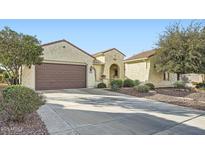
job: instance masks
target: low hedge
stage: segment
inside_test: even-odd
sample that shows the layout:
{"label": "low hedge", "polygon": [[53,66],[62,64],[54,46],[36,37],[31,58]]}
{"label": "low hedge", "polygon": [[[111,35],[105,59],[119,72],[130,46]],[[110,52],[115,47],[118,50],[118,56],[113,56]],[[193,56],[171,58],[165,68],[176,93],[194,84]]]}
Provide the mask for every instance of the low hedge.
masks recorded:
{"label": "low hedge", "polygon": [[99,83],[97,86],[97,88],[106,88],[106,84],[104,83]]}
{"label": "low hedge", "polygon": [[144,84],[150,88],[150,90],[154,90],[155,88],[154,84],[150,83],[148,83]]}
{"label": "low hedge", "polygon": [[123,81],[119,79],[117,80],[112,80],[111,83],[111,89],[115,91],[119,90],[123,85]]}
{"label": "low hedge", "polygon": [[35,111],[42,105],[46,102],[45,101],[42,96],[37,93],[33,90],[29,88],[23,86],[17,85],[12,85],[14,86],[9,86],[3,90],[2,94],[3,96],[3,100],[1,104],[0,105],[0,111],[4,111],[9,115],[8,120],[19,121],[23,121],[26,115]]}
{"label": "low hedge", "polygon": [[138,80],[134,80],[134,86],[136,86],[140,85],[141,82]]}
{"label": "low hedge", "polygon": [[123,81],[120,79],[116,80],[112,80],[111,83],[111,88],[113,85],[117,85],[120,89],[123,85]]}
{"label": "low hedge", "polygon": [[173,84],[175,88],[177,88],[181,89],[185,88],[186,83],[183,81],[177,81]]}
{"label": "low hedge", "polygon": [[134,85],[135,85],[133,80],[129,79],[125,79],[123,85],[123,87],[134,87]]}
{"label": "low hedge", "polygon": [[139,86],[135,86],[134,88],[137,92],[144,93],[148,93],[150,89],[149,86],[145,85],[137,85]]}

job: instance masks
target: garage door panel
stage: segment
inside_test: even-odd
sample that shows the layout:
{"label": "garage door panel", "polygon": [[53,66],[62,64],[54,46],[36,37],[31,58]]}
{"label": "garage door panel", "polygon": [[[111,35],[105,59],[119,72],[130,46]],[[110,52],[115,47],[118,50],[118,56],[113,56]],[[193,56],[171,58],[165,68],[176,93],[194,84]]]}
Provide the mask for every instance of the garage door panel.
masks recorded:
{"label": "garage door panel", "polygon": [[78,88],[85,88],[86,86],[86,66],[82,65],[78,65],[62,64],[43,64],[41,65],[37,65],[36,68],[36,90],[42,90],[59,89]]}

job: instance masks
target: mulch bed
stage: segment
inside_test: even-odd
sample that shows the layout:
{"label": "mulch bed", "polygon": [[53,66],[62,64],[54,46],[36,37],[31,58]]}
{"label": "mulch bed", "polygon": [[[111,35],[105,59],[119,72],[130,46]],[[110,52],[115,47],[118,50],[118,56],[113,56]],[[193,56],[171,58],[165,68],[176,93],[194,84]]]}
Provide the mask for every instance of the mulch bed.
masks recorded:
{"label": "mulch bed", "polygon": [[195,109],[205,110],[205,92],[191,92],[187,90],[181,90],[173,88],[163,88],[157,89],[148,93],[139,93],[132,88],[121,88],[118,92],[125,94],[131,95],[133,96],[146,98],[159,101],[177,105],[194,108]]}
{"label": "mulch bed", "polygon": [[[26,117],[24,122],[14,122],[12,121],[8,122],[4,122],[2,117],[4,116],[2,115],[0,115],[0,135],[47,135],[48,133],[48,132],[45,125],[36,112],[30,114]],[[0,104],[2,100],[2,96],[1,92],[3,87],[6,87],[3,85],[2,87],[0,84]]]}
{"label": "mulch bed", "polygon": [[36,112],[34,112],[26,117],[25,121],[20,123],[19,122],[15,122],[11,121],[7,123],[5,122],[1,122],[0,120],[0,135],[47,135],[48,133],[45,125],[41,120],[39,116]]}

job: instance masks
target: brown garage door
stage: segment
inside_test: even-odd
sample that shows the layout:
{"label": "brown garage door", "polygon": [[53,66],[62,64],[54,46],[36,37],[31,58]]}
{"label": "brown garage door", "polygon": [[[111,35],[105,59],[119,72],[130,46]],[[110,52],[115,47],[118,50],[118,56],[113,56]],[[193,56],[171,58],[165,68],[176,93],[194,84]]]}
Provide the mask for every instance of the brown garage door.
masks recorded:
{"label": "brown garage door", "polygon": [[35,71],[36,77],[36,90],[46,90],[59,89],[78,88],[85,88],[86,86],[86,66],[81,65],[61,64],[53,64],[43,63],[45,64],[37,65],[36,66],[36,73]]}

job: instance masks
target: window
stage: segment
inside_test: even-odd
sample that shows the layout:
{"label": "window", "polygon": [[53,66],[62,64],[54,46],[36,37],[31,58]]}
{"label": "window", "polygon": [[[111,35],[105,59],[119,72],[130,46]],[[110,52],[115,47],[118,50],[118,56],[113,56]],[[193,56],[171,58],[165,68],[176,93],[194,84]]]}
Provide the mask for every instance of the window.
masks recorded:
{"label": "window", "polygon": [[168,72],[164,72],[163,80],[168,81],[169,81],[169,73]]}

